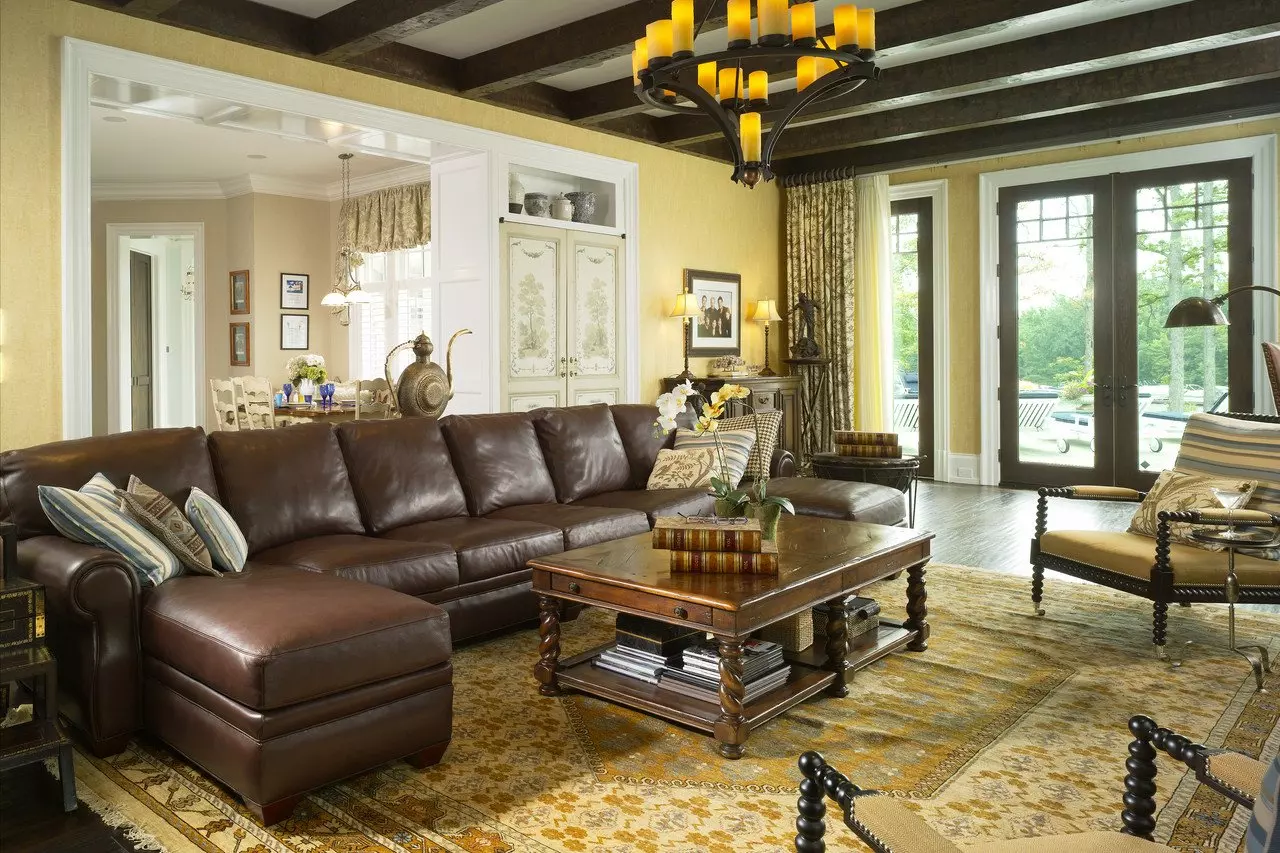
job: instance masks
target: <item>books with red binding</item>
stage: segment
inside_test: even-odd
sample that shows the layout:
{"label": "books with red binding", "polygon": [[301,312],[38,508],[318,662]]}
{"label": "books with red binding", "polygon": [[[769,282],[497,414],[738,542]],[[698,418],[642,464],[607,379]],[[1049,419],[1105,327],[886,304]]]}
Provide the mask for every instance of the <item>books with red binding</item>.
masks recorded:
{"label": "books with red binding", "polygon": [[670,567],[672,572],[718,574],[776,574],[778,570],[778,552],[776,542],[766,541],[761,544],[761,552],[749,553],[726,551],[671,551]]}
{"label": "books with red binding", "polygon": [[838,444],[859,445],[899,445],[897,433],[862,431],[835,431],[833,438],[834,443]]}
{"label": "books with red binding", "polygon": [[758,519],[734,519],[729,523],[712,519],[677,517],[658,517],[655,521],[652,540],[654,548],[681,551],[759,553],[763,542],[763,532]]}

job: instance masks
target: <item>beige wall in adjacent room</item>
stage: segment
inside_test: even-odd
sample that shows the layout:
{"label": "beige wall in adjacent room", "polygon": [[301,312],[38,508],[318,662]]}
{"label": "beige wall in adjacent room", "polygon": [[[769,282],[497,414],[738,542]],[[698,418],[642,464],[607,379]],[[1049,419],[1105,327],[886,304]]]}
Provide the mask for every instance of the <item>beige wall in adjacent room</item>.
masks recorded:
{"label": "beige wall in adjacent room", "polygon": [[[60,45],[64,35],[77,38],[626,160],[639,164],[640,233],[627,236],[640,242],[641,395],[645,400],[657,394],[659,378],[680,370],[681,325],[666,318],[686,267],[742,273],[744,303],[778,295],[780,276],[780,195],[775,183],[749,191],[730,182],[728,165],[573,126],[154,23],[67,0],[0,0],[0,75],[5,91],[0,103],[0,257],[0,448],[28,445],[61,437],[61,366]],[[758,362],[763,347],[760,329],[744,327],[744,358]],[[312,280],[314,305],[328,281]],[[312,308],[313,323],[320,324],[318,308]],[[238,220],[230,214],[229,230],[233,232]],[[228,265],[238,268],[230,251]]]}
{"label": "beige wall in adjacent room", "polygon": [[981,445],[979,330],[980,267],[979,262],[979,178],[983,173],[1124,154],[1228,139],[1280,133],[1280,117],[1106,142],[1061,149],[1039,151],[893,173],[889,176],[892,185],[942,179],[948,180],[949,305],[939,308],[938,320],[948,323],[950,348],[948,356],[950,419],[950,452],[964,454],[979,454]]}

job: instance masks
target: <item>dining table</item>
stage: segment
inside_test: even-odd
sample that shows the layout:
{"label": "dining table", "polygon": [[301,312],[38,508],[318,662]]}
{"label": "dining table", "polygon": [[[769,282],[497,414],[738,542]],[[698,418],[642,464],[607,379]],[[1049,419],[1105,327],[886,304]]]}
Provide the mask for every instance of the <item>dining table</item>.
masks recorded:
{"label": "dining table", "polygon": [[[356,407],[354,401],[335,401],[329,407],[324,407],[317,403],[306,403],[286,404],[282,406],[275,406],[274,413],[277,423],[281,423],[282,418],[295,420],[302,419],[316,422],[339,423],[356,419]],[[284,425],[288,425],[292,421],[283,421]]]}

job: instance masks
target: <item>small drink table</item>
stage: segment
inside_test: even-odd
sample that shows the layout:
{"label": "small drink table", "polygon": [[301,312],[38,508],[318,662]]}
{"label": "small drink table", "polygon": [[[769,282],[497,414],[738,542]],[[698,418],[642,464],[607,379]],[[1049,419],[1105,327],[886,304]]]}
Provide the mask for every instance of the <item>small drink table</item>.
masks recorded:
{"label": "small drink table", "polygon": [[1263,644],[1237,646],[1235,632],[1235,607],[1239,594],[1239,584],[1235,569],[1235,555],[1238,550],[1256,550],[1275,547],[1280,541],[1273,531],[1262,528],[1243,527],[1226,529],[1214,528],[1204,528],[1191,531],[1191,536],[1198,541],[1224,546],[1228,557],[1228,571],[1225,583],[1225,594],[1229,607],[1228,640],[1230,649],[1245,658],[1250,663],[1255,679],[1257,691],[1262,691],[1264,675],[1271,672],[1268,650]]}

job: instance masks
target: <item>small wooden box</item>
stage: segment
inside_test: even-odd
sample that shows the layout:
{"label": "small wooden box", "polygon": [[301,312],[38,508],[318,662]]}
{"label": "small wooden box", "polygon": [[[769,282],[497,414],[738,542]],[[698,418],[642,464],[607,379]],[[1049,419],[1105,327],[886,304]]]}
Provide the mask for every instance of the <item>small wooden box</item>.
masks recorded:
{"label": "small wooden box", "polygon": [[21,578],[0,578],[0,651],[19,649],[42,643],[45,635],[45,602],[43,586]]}

